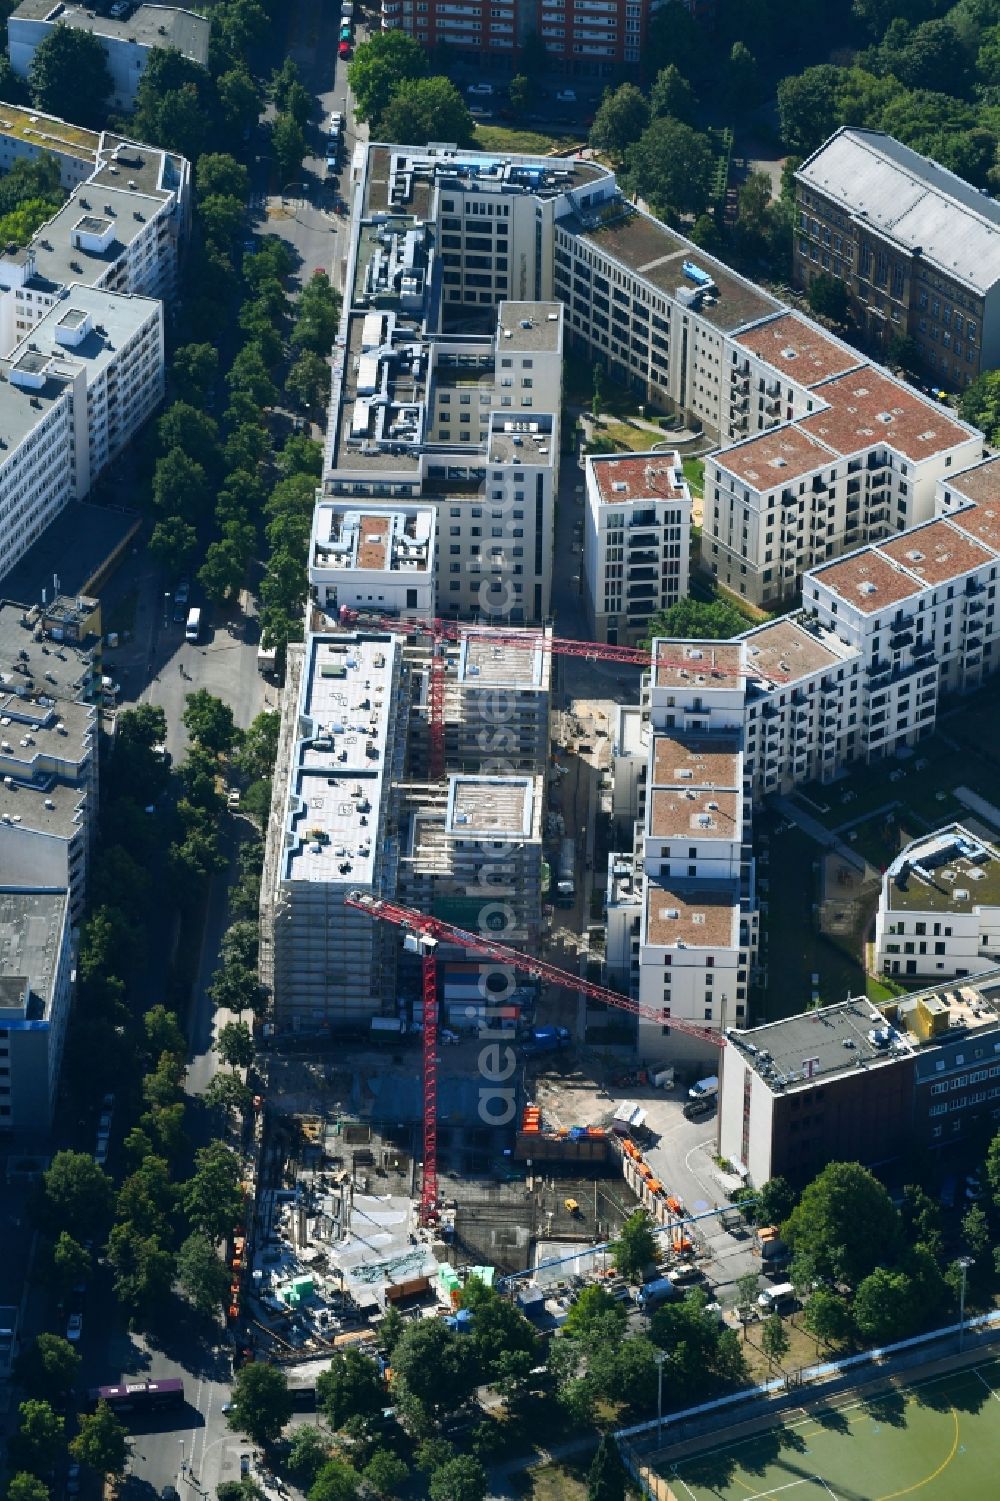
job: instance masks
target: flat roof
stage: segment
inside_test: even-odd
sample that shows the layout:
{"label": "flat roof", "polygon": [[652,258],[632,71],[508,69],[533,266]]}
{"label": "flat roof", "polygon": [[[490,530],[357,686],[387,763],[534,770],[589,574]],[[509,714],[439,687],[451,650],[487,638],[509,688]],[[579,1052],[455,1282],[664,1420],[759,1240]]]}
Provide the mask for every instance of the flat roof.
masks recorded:
{"label": "flat roof", "polygon": [[298,704],[299,736],[293,751],[284,819],[285,839],[281,877],[284,881],[317,882],[345,888],[371,886],[382,858],[383,832],[379,825],[383,780],[392,773],[389,766],[390,726],[398,713],[396,690],[401,645],[398,637],[358,632],[349,634],[311,634],[307,637]]}
{"label": "flat roof", "polygon": [[[84,695],[89,688],[93,670],[93,636],[86,638],[82,644],[66,640],[38,639],[35,634],[42,629],[39,611],[26,612],[23,604],[4,599],[0,604],[0,680],[3,703],[18,686],[24,693],[29,680],[35,684],[34,690],[52,698],[62,708],[67,701],[72,702]],[[28,673],[13,670],[17,663],[29,669]],[[27,660],[21,657],[21,652],[28,652]],[[18,699],[18,703],[31,701]]]}
{"label": "flat roof", "polygon": [[100,137],[98,133],[70,123],[40,111],[3,101],[0,105],[0,134],[22,140],[43,150],[62,152],[82,160],[96,160]]}
{"label": "flat roof", "polygon": [[[11,1020],[41,1021],[46,1019],[58,973],[62,934],[68,919],[68,892],[64,889],[32,889],[7,886],[0,888],[0,1020],[7,1023]],[[30,992],[25,1010],[21,981],[26,981]]]}
{"label": "flat roof", "polygon": [[448,810],[446,820],[446,832],[457,837],[474,836],[523,838],[531,835],[533,820],[533,779],[529,777],[478,777],[453,774],[449,779]]}
{"label": "flat roof", "polygon": [[[16,365],[23,355],[49,357],[49,367],[57,374],[60,366],[71,369],[82,364],[87,368],[89,384],[117,358],[122,347],[151,319],[157,323],[161,316],[162,305],[159,300],[134,294],[122,294],[74,283],[44,314],[34,326],[10,352],[9,362]],[[56,329],[66,329],[70,314],[76,314],[76,327],[91,317],[91,327],[77,343],[65,347],[56,340]]]}
{"label": "flat roof", "polygon": [[91,593],[94,581],[104,573],[109,561],[126,542],[142,521],[138,514],[70,500],[49,523],[11,570],[2,575],[2,594],[20,605],[41,604],[43,591],[51,603],[54,575],[58,576],[61,590],[72,596]]}
{"label": "flat roof", "polygon": [[675,452],[669,455],[656,453],[601,457],[588,457],[586,462],[593,475],[599,498],[604,504],[615,504],[647,499],[677,501],[690,500],[689,488],[684,478],[679,455]]}
{"label": "flat roof", "polygon": [[817,636],[793,618],[781,617],[746,636],[748,671],[769,682],[781,683],[844,664],[844,658]]}
{"label": "flat roof", "polygon": [[1000,455],[983,461],[958,473],[943,476],[940,482],[944,487],[971,501],[983,504],[1000,501]]}
{"label": "flat roof", "polygon": [[675,788],[654,788],[647,791],[646,833],[653,838],[672,838],[689,837],[698,841],[739,841],[742,829],[742,793],[716,788],[679,786]]}
{"label": "flat roof", "polygon": [[[29,248],[35,262],[35,278],[56,288],[72,283],[88,283],[98,280],[143,230],[151,217],[161,209],[165,195],[102,182],[82,184],[32,238]],[[89,211],[95,216],[114,220],[115,232],[106,250],[97,251],[72,243],[72,231]]]}
{"label": "flat roof", "polygon": [[[522,692],[532,689],[548,690],[551,668],[551,652],[544,647],[542,632],[535,637],[528,633],[504,632],[499,630],[482,636],[472,632],[463,635],[459,653],[458,681],[469,687],[488,686],[508,686]],[[547,628],[543,636],[551,640],[551,630]]]}
{"label": "flat roof", "polygon": [[734,335],[734,342],[790,379],[807,388],[864,363],[862,356],[840,344],[822,329],[791,310]]}
{"label": "flat roof", "polygon": [[499,306],[497,329],[498,349],[556,352],[561,348],[563,305],[557,302],[520,302],[504,301]]}
{"label": "flat roof", "polygon": [[734,945],[738,936],[740,901],[736,883],[669,882],[646,878],[644,896],[645,942],[656,947],[728,947]]}
{"label": "flat roof", "polygon": [[650,787],[718,787],[739,789],[741,773],[738,736],[685,736],[670,731],[653,734]]}
{"label": "flat roof", "polygon": [[996,562],[996,553],[983,547],[947,520],[936,519],[896,537],[878,543],[879,551],[914,574],[929,586],[959,577],[984,565]]}
{"label": "flat roof", "polygon": [[889,911],[973,913],[979,907],[1000,907],[1000,851],[959,824],[954,824],[913,841],[905,847],[887,869],[883,885]]}
{"label": "flat roof", "polygon": [[986,502],[974,503],[961,510],[948,513],[948,518],[952,525],[973,538],[995,553],[1000,553],[1000,498],[997,503],[991,504]]}
{"label": "flat roof", "polygon": [[185,9],[159,5],[141,4],[126,19],[117,20],[60,0],[22,0],[11,19],[20,20],[57,22],[79,29],[150,47],[174,48],[206,67],[208,60],[210,24],[207,18]]}
{"label": "flat roof", "polygon": [[871,1040],[869,1033],[885,1035],[886,1021],[881,1012],[864,997],[809,1011],[752,1029],[732,1029],[727,1033],[728,1045],[766,1082],[773,1093],[782,1093],[789,1089],[805,1088],[867,1068],[893,1066],[903,1057],[912,1057],[914,1050],[907,1033],[893,1033],[884,1046]]}
{"label": "flat roof", "polygon": [[716,466],[760,491],[776,489],[830,464],[837,456],[829,447],[796,425],[786,424],[763,432],[711,455],[711,460]]}
{"label": "flat roof", "polygon": [[811,576],[834,593],[866,614],[871,614],[920,593],[925,586],[922,582],[891,562],[872,546],[831,563],[811,570]]}
{"label": "flat roof", "polygon": [[0,821],[11,824],[27,832],[35,831],[68,840],[83,826],[83,810],[88,794],[87,785],[69,778],[55,777],[46,779],[43,785],[37,786],[15,782],[9,787],[0,777]]}
{"label": "flat roof", "polygon": [[655,682],[658,687],[680,686],[689,687],[699,684],[715,687],[737,686],[745,676],[743,649],[739,643],[726,641],[687,641],[657,637],[653,644],[655,659]]}
{"label": "flat roof", "polygon": [[428,505],[364,505],[347,498],[338,499],[322,497],[316,502],[311,543],[311,567],[318,572],[355,569],[406,574],[427,573],[433,566],[431,540],[434,530],[434,509]]}
{"label": "flat roof", "polygon": [[[554,439],[555,414],[531,409],[516,413],[511,410],[493,407],[490,412],[490,419],[487,460],[492,464],[513,463],[527,466],[556,467],[558,460]],[[482,447],[469,444],[471,451],[482,453]]]}
{"label": "flat roof", "polygon": [[817,394],[830,404],[829,408],[799,420],[804,431],[822,440],[841,455],[852,455],[884,443],[915,463],[946,451],[978,435],[954,421],[940,404],[924,398],[903,383],[895,381],[869,364],[856,371],[833,379],[817,388]]}

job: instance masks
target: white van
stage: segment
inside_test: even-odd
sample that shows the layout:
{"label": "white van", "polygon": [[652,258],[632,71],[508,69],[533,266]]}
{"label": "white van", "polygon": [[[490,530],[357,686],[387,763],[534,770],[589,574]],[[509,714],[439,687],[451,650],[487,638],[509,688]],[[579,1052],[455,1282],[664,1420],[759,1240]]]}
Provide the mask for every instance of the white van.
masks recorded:
{"label": "white van", "polygon": [[718,1076],[709,1076],[698,1081],[689,1089],[688,1093],[690,1100],[701,1100],[714,1098],[718,1092]]}
{"label": "white van", "polygon": [[781,1313],[791,1310],[795,1304],[795,1289],[791,1283],[774,1284],[760,1293],[757,1300],[758,1305],[765,1317],[775,1312]]}
{"label": "white van", "polygon": [[200,639],[202,610],[194,606],[188,613],[185,632],[186,641],[196,642]]}

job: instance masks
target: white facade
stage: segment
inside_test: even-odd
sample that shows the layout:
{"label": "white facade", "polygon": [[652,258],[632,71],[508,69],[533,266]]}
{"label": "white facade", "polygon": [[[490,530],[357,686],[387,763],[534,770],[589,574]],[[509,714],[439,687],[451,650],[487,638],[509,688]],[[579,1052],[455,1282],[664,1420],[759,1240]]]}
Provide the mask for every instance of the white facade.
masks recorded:
{"label": "white facade", "polygon": [[340,611],[428,620],[436,615],[434,579],[436,512],[432,506],[420,505],[390,507],[371,504],[358,507],[347,502],[318,498],[314,514],[309,557],[309,580],[314,600],[326,614],[334,618]]}
{"label": "white facade", "polygon": [[76,286],[66,290],[0,366],[6,378],[0,394],[0,576],[8,572],[69,499],[83,499],[99,476],[124,448],[162,399],[164,372],[162,304],[149,299],[116,295]]}
{"label": "white facade", "polygon": [[894,978],[922,977],[952,979],[974,974],[1000,961],[1000,851],[956,823],[909,843],[884,873],[876,916],[875,939],[875,964],[882,973]]}
{"label": "white facade", "polygon": [[53,0],[24,0],[7,20],[8,50],[13,70],[20,77],[27,78],[34,53],[56,24],[92,31],[102,43],[112,81],[112,93],[108,101],[109,109],[129,111],[134,107],[138,86],[153,49],[171,47],[207,68],[210,27],[208,19],[193,12],[172,7],[148,4],[126,5],[124,15],[99,16],[81,6]]}
{"label": "white facade", "polygon": [[691,501],[678,452],[670,454],[654,453],[586,458],[586,508],[584,539],[585,595],[594,640],[630,644],[642,638],[654,616],[688,595]]}

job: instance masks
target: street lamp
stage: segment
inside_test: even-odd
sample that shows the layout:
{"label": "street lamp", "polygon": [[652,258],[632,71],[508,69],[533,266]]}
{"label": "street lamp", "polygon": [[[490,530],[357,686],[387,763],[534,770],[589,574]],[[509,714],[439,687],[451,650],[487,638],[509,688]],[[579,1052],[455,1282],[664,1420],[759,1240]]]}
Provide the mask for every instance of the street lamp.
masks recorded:
{"label": "street lamp", "polygon": [[661,1350],[656,1352],[655,1359],[658,1371],[658,1392],[657,1441],[657,1448],[662,1447],[662,1420],[663,1368],[667,1355],[665,1351]]}
{"label": "street lamp", "polygon": [[968,1270],[974,1265],[974,1258],[967,1255],[958,1258],[958,1264],[961,1270],[959,1340],[958,1345],[959,1353],[961,1353],[963,1346],[965,1322],[965,1304],[967,1277]]}

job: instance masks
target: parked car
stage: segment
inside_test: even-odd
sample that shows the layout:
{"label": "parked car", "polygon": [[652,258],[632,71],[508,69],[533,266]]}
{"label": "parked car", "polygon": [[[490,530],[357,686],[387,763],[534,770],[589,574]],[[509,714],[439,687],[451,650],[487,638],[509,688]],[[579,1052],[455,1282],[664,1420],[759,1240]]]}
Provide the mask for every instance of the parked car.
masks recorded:
{"label": "parked car", "polygon": [[351,47],[349,42],[345,40],[341,40],[339,44],[338,54],[341,59],[346,59],[350,57],[351,51]]}
{"label": "parked car", "polygon": [[492,97],[494,92],[493,85],[487,82],[476,82],[468,86],[466,91],[468,95],[475,97]]}
{"label": "parked car", "polygon": [[70,1464],[67,1471],[66,1490],[66,1494],[70,1496],[79,1495],[81,1484],[80,1476],[81,1472],[80,1464],[75,1462]]}
{"label": "parked car", "polygon": [[691,1100],[687,1101],[683,1108],[683,1114],[686,1119],[692,1121],[702,1119],[714,1113],[716,1106],[716,1101],[712,1097],[707,1099]]}
{"label": "parked car", "polygon": [[556,95],[556,102],[562,104],[572,104],[577,102],[577,97],[573,89],[569,88],[558,91]]}
{"label": "parked car", "polygon": [[81,1339],[83,1323],[82,1315],[79,1313],[74,1313],[69,1316],[67,1325],[66,1336],[67,1340],[72,1343],[76,1343]]}

